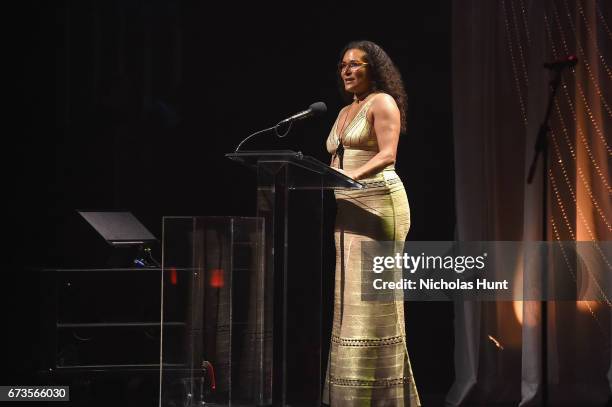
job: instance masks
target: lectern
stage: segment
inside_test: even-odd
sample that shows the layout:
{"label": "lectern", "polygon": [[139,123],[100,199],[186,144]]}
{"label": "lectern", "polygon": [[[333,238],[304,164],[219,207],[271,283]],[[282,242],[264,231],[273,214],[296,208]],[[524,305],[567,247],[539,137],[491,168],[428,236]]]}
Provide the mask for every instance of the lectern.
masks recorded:
{"label": "lectern", "polygon": [[[264,320],[260,334],[262,358],[259,405],[320,406],[322,389],[322,358],[327,359],[327,355],[321,355],[321,304],[323,220],[323,191],[327,189],[361,189],[363,185],[319,161],[300,152],[284,151],[249,151],[226,154],[228,158],[243,164],[257,172],[257,216],[263,218],[265,231],[264,260],[264,275],[255,297],[260,303],[251,305],[261,309]],[[289,213],[297,200],[301,207],[300,213]]]}

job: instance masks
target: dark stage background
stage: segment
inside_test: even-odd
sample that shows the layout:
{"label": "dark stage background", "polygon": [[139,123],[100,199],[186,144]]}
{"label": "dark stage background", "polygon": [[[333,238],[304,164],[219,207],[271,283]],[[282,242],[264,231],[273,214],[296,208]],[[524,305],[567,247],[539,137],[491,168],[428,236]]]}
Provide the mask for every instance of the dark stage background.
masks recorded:
{"label": "dark stage background", "polygon": [[[12,22],[7,54],[16,71],[9,85],[18,86],[17,111],[6,119],[12,129],[5,152],[4,172],[9,193],[7,264],[4,275],[5,340],[2,384],[28,384],[36,382],[45,337],[39,333],[39,281],[33,267],[103,266],[108,254],[103,241],[74,213],[75,209],[129,210],[160,238],[162,215],[255,215],[255,175],[224,158],[248,134],[271,125],[319,100],[329,105],[326,117],[297,123],[285,141],[263,134],[246,148],[291,148],[325,161],[329,160],[323,144],[342,104],[336,85],[336,66],[340,50],[349,40],[368,39],[381,44],[401,70],[409,97],[408,132],[401,138],[397,167],[407,189],[413,217],[409,240],[452,240],[454,235],[453,155],[451,115],[450,3],[445,1],[407,2],[400,7],[378,4],[279,5],[249,4],[165,1],[91,1],[25,2],[9,18]],[[445,303],[408,303],[407,328],[410,355],[418,387],[426,402],[436,395],[444,395],[452,383],[452,306]],[[328,223],[328,278],[333,271],[332,223]],[[332,218],[334,207],[330,204],[328,221]]]}

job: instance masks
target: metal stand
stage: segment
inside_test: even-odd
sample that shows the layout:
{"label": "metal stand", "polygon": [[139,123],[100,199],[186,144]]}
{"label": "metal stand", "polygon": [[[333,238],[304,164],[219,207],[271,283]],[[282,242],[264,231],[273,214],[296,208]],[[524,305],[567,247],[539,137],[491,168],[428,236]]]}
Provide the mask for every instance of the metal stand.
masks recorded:
{"label": "metal stand", "polygon": [[[530,166],[527,183],[531,184],[534,177],[538,159],[541,154],[542,158],[542,174],[541,199],[542,203],[541,228],[541,238],[542,242],[548,241],[547,228],[548,185],[548,179],[547,175],[548,167],[548,133],[550,129],[548,123],[556,93],[561,81],[561,77],[562,67],[554,69],[554,76],[550,83],[550,90],[547,108],[544,119],[540,125],[535,145],[535,151],[533,159]],[[547,311],[547,300],[542,300],[540,305],[541,307],[541,347],[542,385],[542,406],[548,406],[548,361],[547,344],[548,340],[547,333],[548,318]],[[548,258],[546,252],[542,257],[542,296],[546,299],[547,293]]]}

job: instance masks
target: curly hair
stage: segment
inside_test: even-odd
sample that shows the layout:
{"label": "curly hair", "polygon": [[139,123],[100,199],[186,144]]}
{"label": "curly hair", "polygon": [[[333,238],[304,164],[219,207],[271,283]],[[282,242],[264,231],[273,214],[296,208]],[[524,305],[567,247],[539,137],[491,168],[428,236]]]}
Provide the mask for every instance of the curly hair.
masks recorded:
{"label": "curly hair", "polygon": [[[364,58],[367,63],[370,70],[373,90],[387,93],[395,100],[400,112],[401,128],[402,133],[406,133],[406,120],[407,98],[400,72],[385,51],[378,45],[370,41],[361,40],[348,43],[343,49],[340,54],[340,62],[349,49],[358,49],[366,53]],[[352,100],[352,95],[344,90],[344,86],[340,73],[338,76],[338,83],[341,95],[348,102]]]}

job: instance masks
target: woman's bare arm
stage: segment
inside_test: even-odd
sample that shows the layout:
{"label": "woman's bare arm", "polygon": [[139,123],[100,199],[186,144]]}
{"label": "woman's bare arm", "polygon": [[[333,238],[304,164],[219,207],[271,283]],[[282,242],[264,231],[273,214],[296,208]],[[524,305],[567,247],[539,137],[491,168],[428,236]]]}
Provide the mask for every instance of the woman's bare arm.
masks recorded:
{"label": "woman's bare arm", "polygon": [[395,163],[398,144],[401,126],[400,121],[400,112],[394,99],[389,94],[379,94],[372,103],[370,110],[372,115],[373,125],[379,148],[379,152],[362,166],[354,170],[344,172],[350,177],[356,179],[361,179],[373,175],[382,170],[389,165]]}

